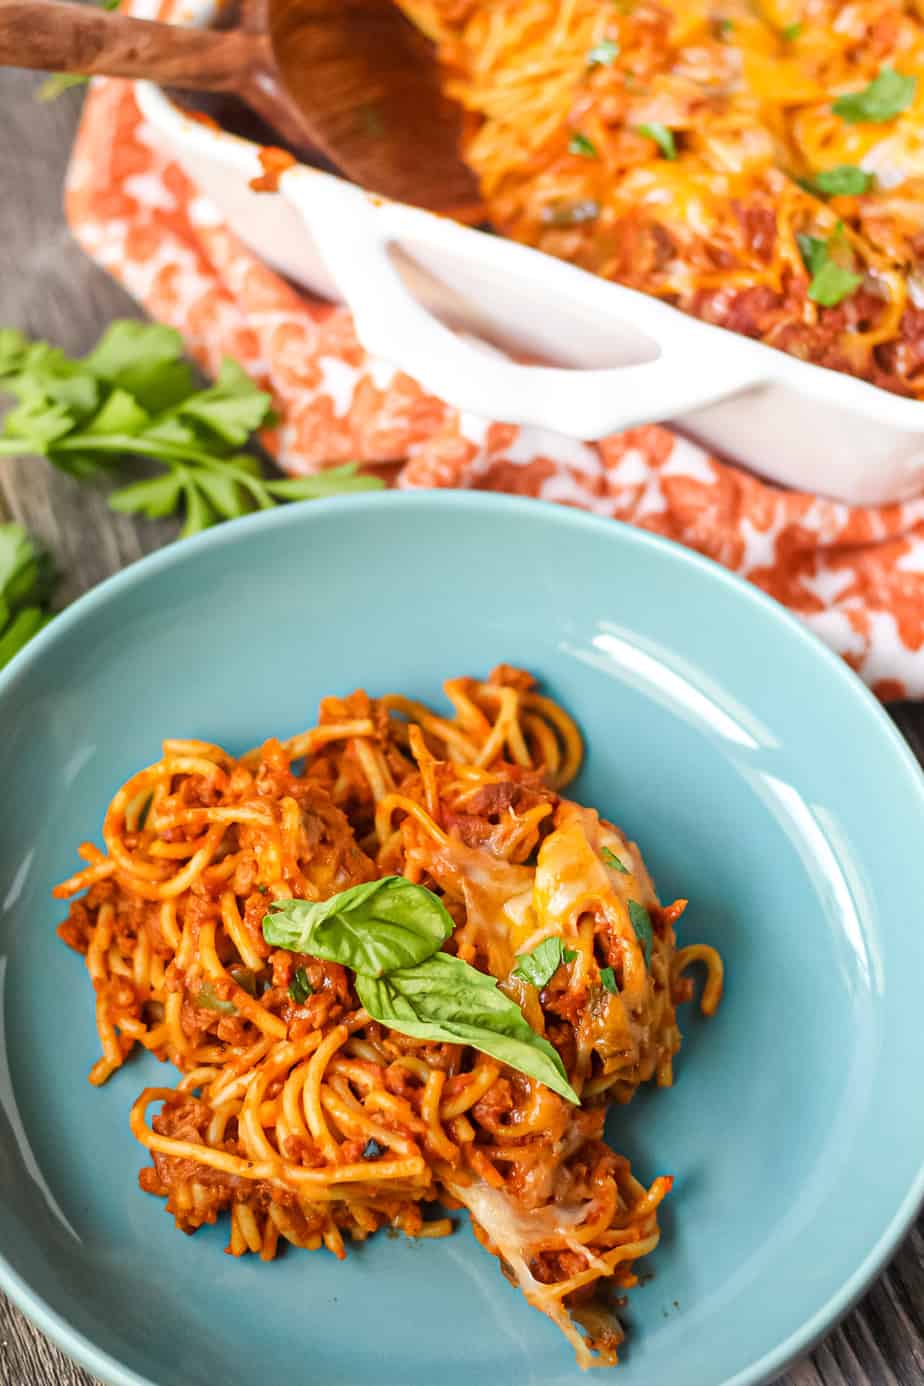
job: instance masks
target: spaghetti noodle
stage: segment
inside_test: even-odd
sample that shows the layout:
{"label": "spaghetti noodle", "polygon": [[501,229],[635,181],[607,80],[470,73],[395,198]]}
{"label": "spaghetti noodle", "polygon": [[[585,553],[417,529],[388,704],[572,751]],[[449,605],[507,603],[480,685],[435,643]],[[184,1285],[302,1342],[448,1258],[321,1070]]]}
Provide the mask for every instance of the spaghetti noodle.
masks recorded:
{"label": "spaghetti noodle", "polygon": [[[722,963],[711,947],[675,951],[675,927],[686,901],[661,908],[637,847],[596,813],[559,795],[581,765],[582,741],[570,716],[536,691],[531,676],[502,665],[484,682],[458,677],[445,684],[451,718],[402,696],[325,698],[317,726],[284,742],[272,740],[238,760],[204,741],[167,740],[161,761],[132,777],[114,797],[103,824],[104,851],[83,843],[84,867],[54,892],[73,901],[59,935],[84,956],[94,986],[101,1053],[89,1080],[100,1085],[139,1047],[171,1062],[183,1075],[175,1087],[147,1088],[132,1107],[131,1128],[153,1159],[139,1179],[187,1232],[230,1214],[230,1253],[273,1259],[281,1243],[343,1254],[385,1224],[413,1236],[444,1237],[452,1223],[435,1205],[469,1209],[477,1235],[533,1304],[560,1325],[583,1365],[614,1363],[621,1332],[595,1297],[601,1286],[635,1284],[634,1264],[658,1243],[657,1211],[672,1182],[661,1176],[646,1188],[602,1138],[607,1102],[627,1102],[643,1081],[669,1086],[680,1039],[674,1007],[693,995],[687,965],[706,964],[702,1009],[711,1014],[721,997]],[[328,901],[341,891],[395,876],[433,893],[448,916],[445,952],[495,979],[534,1031],[554,1046],[580,1105],[470,1044],[422,1041],[372,1019],[357,999],[358,980],[346,966],[266,942],[269,902]],[[555,954],[545,975],[523,966],[544,945]]]}
{"label": "spaghetti noodle", "polygon": [[479,178],[490,219],[498,231],[812,362],[859,376],[897,393],[924,399],[924,14],[920,0],[562,0],[397,0],[412,20],[439,44],[448,90],[468,112],[465,158]]}

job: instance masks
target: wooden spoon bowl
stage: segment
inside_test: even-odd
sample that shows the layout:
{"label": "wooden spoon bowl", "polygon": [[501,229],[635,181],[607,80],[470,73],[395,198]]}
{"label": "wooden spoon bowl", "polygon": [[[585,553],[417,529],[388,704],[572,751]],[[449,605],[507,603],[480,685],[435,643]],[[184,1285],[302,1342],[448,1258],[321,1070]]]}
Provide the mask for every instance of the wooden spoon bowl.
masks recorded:
{"label": "wooden spoon bowl", "polygon": [[180,90],[235,93],[294,148],[316,148],[349,178],[376,193],[437,211],[454,212],[478,205],[478,186],[459,154],[461,111],[441,92],[434,49],[389,0],[243,0],[235,28],[204,30],[147,21],[61,0],[0,0],[0,65],[151,80]]}

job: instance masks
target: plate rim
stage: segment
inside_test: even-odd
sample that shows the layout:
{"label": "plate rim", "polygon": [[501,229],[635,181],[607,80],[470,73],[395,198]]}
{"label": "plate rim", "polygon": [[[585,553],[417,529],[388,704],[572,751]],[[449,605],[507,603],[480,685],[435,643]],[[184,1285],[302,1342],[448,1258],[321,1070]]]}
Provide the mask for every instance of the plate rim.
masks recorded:
{"label": "plate rim", "polygon": [[[870,725],[887,739],[924,810],[924,773],[907,743],[874,694],[854,671],[793,613],[750,582],[711,559],[667,537],[606,516],[534,498],[448,488],[370,492],[292,503],[215,526],[197,535],[170,542],[95,585],[63,610],[0,671],[0,706],[21,677],[77,625],[98,608],[170,568],[181,566],[203,552],[233,546],[243,534],[323,522],[328,515],[402,507],[477,512],[507,510],[512,519],[534,518],[575,530],[592,530],[609,536],[611,542],[651,550],[664,561],[692,569],[770,616],[787,638],[799,640],[870,718]],[[851,1310],[899,1247],[924,1200],[924,1152],[916,1174],[890,1221],[841,1287],[808,1320],[775,1347],[714,1386],[762,1386],[807,1352]],[[58,1312],[15,1270],[0,1247],[0,1291],[62,1351],[109,1386],[159,1386],[102,1349]]]}

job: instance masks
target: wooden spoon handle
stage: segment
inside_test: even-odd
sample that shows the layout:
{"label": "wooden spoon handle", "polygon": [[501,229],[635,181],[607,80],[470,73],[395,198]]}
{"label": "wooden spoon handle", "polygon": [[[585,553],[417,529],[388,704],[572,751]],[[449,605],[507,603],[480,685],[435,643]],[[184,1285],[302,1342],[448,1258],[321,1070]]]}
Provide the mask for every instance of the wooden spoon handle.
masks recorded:
{"label": "wooden spoon handle", "polygon": [[0,65],[84,74],[150,79],[168,86],[206,91],[238,90],[256,66],[264,66],[264,47],[258,36],[237,30],[218,32],[157,23],[58,0],[0,0]]}

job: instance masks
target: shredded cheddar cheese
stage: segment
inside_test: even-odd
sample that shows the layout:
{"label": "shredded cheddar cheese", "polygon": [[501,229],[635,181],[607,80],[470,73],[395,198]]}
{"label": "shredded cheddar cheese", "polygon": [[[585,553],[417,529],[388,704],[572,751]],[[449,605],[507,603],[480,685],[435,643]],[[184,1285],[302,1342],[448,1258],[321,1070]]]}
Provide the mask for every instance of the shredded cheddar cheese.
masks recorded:
{"label": "shredded cheddar cheese", "polygon": [[[491,220],[498,231],[818,364],[853,373],[904,395],[924,399],[924,7],[919,0],[548,0],[397,0],[412,20],[439,45],[447,90],[467,111],[464,155],[480,180]],[[816,303],[798,237],[828,238],[844,227],[844,294],[836,303]],[[864,192],[826,197],[814,182],[818,174],[846,166],[869,174]]]}

